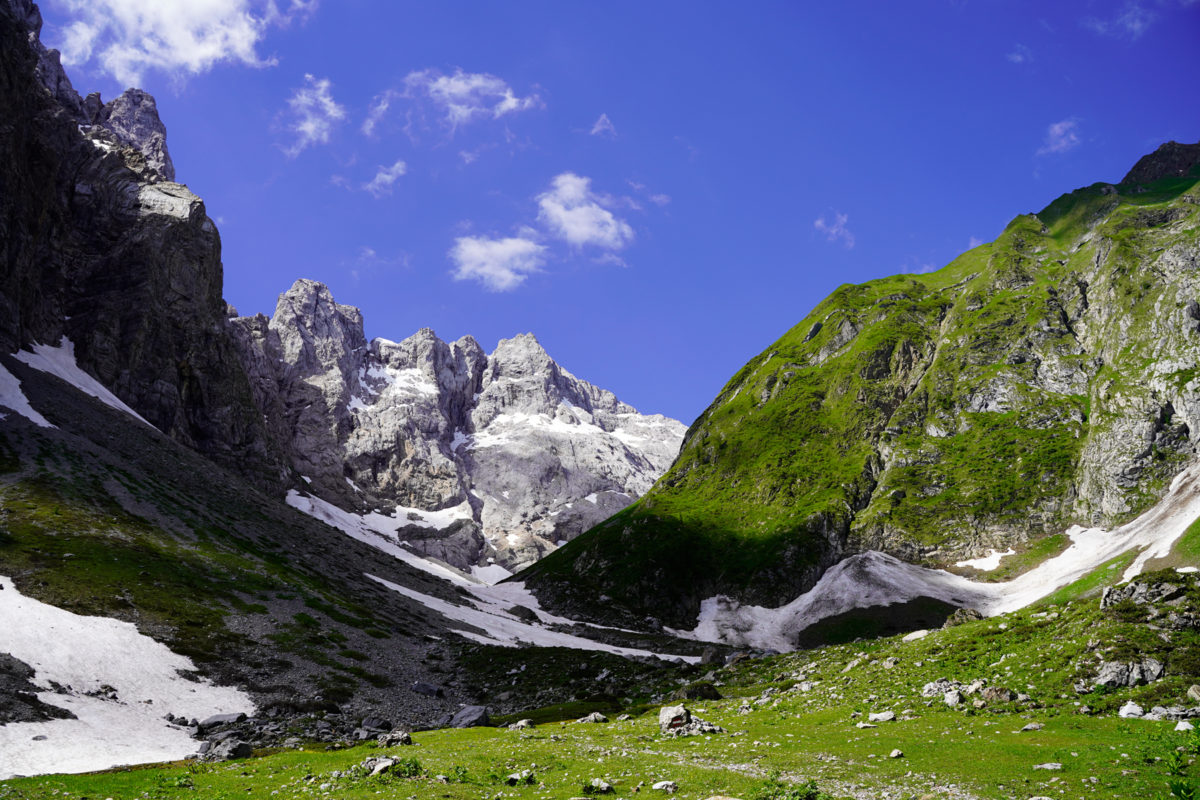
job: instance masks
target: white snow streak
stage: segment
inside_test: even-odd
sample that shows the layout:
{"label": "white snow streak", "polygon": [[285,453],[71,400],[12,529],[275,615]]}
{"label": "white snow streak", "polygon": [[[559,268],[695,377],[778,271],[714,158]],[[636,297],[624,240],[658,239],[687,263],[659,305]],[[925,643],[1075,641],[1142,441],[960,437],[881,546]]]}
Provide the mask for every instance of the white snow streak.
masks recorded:
{"label": "white snow streak", "polygon": [[74,354],[74,344],[64,335],[58,347],[47,345],[35,344],[31,351],[21,351],[15,354],[15,358],[38,370],[55,376],[71,384],[81,391],[96,398],[105,404],[129,415],[150,427],[154,427],[94,378],[78,366]]}
{"label": "white snow streak", "polygon": [[[255,712],[250,698],[235,688],[188,680],[178,673],[196,669],[191,661],[137,631],[133,624],[113,619],[78,615],[21,595],[8,577],[0,577],[0,649],[35,669],[34,682],[43,690],[37,696],[45,703],[70,710],[77,718],[0,726],[0,779],[52,772],[86,772],[122,765],[179,759],[196,751],[197,743],[184,730],[168,725],[162,717],[168,713],[201,719],[216,713]],[[85,696],[104,685],[112,686],[119,696],[117,701]],[[66,695],[49,691],[52,681],[68,688]]]}
{"label": "white snow streak", "polygon": [[[457,605],[416,591],[369,574],[367,576],[392,590],[417,601],[448,618],[487,631],[487,635],[461,630],[453,631],[459,635],[482,643],[515,648],[523,643],[549,647],[565,647],[583,650],[607,652],[624,656],[650,656],[667,659],[678,658],[695,663],[698,657],[664,655],[640,649],[620,647],[549,629],[519,619],[503,610],[501,595],[494,595],[491,601],[481,599],[475,601],[477,608]],[[539,614],[539,618],[550,615]]]}
{"label": "white snow streak", "polygon": [[1010,549],[1002,553],[996,550],[990,550],[987,556],[961,561],[955,563],[955,567],[968,567],[983,571],[992,571],[999,567],[1001,559],[1010,555],[1014,555],[1017,551]]}
{"label": "white snow streak", "polygon": [[47,421],[41,414],[34,410],[20,388],[21,384],[20,380],[0,364],[0,406],[6,407],[41,427],[56,427]]}
{"label": "white snow streak", "polygon": [[930,597],[993,615],[1020,609],[1077,580],[1125,552],[1141,551],[1120,579],[1125,582],[1138,575],[1150,559],[1166,556],[1174,543],[1195,519],[1200,518],[1200,464],[1191,466],[1176,477],[1164,499],[1137,518],[1112,531],[1074,527],[1066,532],[1073,543],[1065,551],[1012,580],[1004,583],[978,583],[950,573],[908,564],[888,555],[872,551],[853,556],[830,568],[812,589],[790,603],[775,609],[746,605],[721,595],[703,601],[695,630],[673,632],[679,635],[702,640],[781,650],[792,649],[797,633],[817,621],[855,609],[906,602],[921,597]]}

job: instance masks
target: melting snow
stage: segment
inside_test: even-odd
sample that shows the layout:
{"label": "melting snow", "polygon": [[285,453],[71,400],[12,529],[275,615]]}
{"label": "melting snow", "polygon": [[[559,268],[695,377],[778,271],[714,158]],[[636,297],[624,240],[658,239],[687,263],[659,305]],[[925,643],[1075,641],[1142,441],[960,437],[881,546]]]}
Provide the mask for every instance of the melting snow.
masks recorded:
{"label": "melting snow", "polygon": [[512,576],[513,573],[500,565],[493,563],[483,567],[477,566],[473,566],[471,570],[471,574],[483,583],[490,585],[498,583]]}
{"label": "melting snow", "polygon": [[78,367],[74,353],[74,345],[68,338],[63,336],[58,347],[38,344],[33,346],[32,351],[21,351],[15,354],[15,358],[40,371],[56,376],[113,408],[126,413],[149,427],[153,426],[117,397],[93,377]]}
{"label": "melting snow", "polygon": [[21,381],[0,363],[0,405],[11,409],[15,412],[41,427],[55,427],[50,423],[39,413],[32,408],[20,387]]}
{"label": "melting snow", "polygon": [[961,561],[955,563],[955,567],[970,567],[982,571],[992,571],[999,567],[1001,559],[1014,554],[1017,552],[1011,548],[1004,553],[994,550],[990,550],[988,555],[979,558]]}
{"label": "melting snow", "polygon": [[[44,690],[37,694],[42,702],[69,710],[78,718],[0,725],[0,779],[53,772],[85,772],[123,765],[179,759],[197,751],[197,743],[183,729],[168,725],[162,717],[168,713],[199,719],[218,713],[254,712],[250,697],[234,688],[186,679],[179,672],[195,670],[193,662],[137,631],[133,624],[113,619],[78,615],[21,595],[8,577],[0,577],[0,649],[35,669],[34,682]],[[84,695],[99,690],[103,684],[117,690],[117,701]],[[50,691],[52,681],[68,688],[66,695]]]}
{"label": "melting snow", "polygon": [[[454,604],[368,574],[367,576],[390,589],[417,601],[448,618],[487,631],[487,635],[461,630],[453,631],[461,636],[482,643],[510,647],[515,647],[523,643],[549,647],[563,647],[593,651],[602,651],[624,656],[650,656],[667,659],[679,658],[695,664],[699,657],[665,655],[644,650],[611,645],[570,634],[547,629],[540,625],[527,622],[510,614],[504,609],[515,604],[509,598],[518,597],[526,602],[515,601],[522,605],[529,605],[521,584],[504,584],[505,588],[512,586],[521,587],[516,592],[492,591],[502,587],[473,587],[471,592],[477,596],[474,608]],[[555,617],[531,606],[542,620],[576,624],[571,621]]]}
{"label": "melting snow", "polygon": [[695,630],[673,633],[701,640],[781,650],[792,649],[797,633],[817,621],[855,609],[910,601],[919,597],[930,597],[961,606],[972,607],[992,616],[1022,608],[1087,574],[1125,552],[1141,551],[1119,581],[1127,581],[1139,574],[1148,560],[1166,556],[1174,543],[1200,515],[1200,463],[1176,475],[1165,498],[1137,518],[1115,530],[1072,528],[1067,532],[1072,544],[1063,552],[1010,581],[1001,583],[975,582],[948,572],[912,565],[880,552],[869,551],[849,558],[830,568],[810,591],[778,609],[744,605],[721,594],[703,601]]}

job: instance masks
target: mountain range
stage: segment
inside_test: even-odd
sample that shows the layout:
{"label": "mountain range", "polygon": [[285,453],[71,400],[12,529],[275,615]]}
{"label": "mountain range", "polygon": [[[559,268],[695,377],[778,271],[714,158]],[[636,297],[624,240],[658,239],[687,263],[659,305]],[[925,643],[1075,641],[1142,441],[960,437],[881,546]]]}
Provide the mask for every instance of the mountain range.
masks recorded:
{"label": "mountain range", "polygon": [[[734,375],[692,426],[637,410],[562,368],[528,332],[500,341],[490,354],[471,336],[446,343],[427,327],[400,341],[365,339],[362,314],[315,280],[297,279],[267,315],[242,316],[222,299],[221,238],[202,201],[177,179],[154,98],[134,88],[108,102],[75,93],[57,55],[39,42],[40,12],[27,0],[0,2],[0,579],[0,605],[12,624],[0,636],[0,778],[67,765],[73,771],[186,756],[198,741],[227,757],[234,747],[371,739],[393,727],[418,729],[466,722],[591,699],[620,707],[629,697],[718,699],[692,681],[724,660],[954,625],[1062,596],[1085,597],[1154,569],[1200,568],[1200,558],[1180,549],[1200,515],[1200,144],[1165,143],[1116,183],[1095,183],[1012,220],[995,241],[974,247],[940,270],[842,286]],[[1157,670],[1174,681],[1200,674],[1183,658]]]}

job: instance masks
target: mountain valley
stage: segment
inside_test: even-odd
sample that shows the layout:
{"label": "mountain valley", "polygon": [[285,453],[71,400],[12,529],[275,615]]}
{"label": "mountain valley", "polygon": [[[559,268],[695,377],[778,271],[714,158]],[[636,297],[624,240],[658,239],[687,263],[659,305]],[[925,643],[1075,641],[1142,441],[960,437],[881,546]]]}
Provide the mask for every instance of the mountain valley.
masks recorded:
{"label": "mountain valley", "polygon": [[0,686],[0,797],[535,797],[641,793],[764,799],[1194,796],[1200,772],[1200,460],[1200,144],[1164,143],[1116,183],[1095,183],[1012,220],[994,241],[976,245],[941,269],[842,286],[736,373],[692,426],[636,409],[556,363],[532,332],[501,339],[490,353],[470,335],[447,343],[426,327],[399,341],[365,337],[363,314],[319,281],[298,277],[268,315],[242,316],[224,300],[220,233],[203,202],[177,179],[154,97],[132,88],[111,101],[76,94],[57,54],[40,43],[41,12],[30,0],[0,0]]}

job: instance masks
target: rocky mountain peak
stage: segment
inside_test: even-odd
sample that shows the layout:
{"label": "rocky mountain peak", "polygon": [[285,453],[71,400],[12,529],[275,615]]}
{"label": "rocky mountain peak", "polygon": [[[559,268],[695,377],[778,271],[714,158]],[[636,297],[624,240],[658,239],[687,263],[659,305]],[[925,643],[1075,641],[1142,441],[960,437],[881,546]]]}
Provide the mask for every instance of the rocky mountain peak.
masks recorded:
{"label": "rocky mountain peak", "polygon": [[355,307],[336,303],[327,285],[308,279],[298,279],[289,290],[280,295],[269,328],[278,335],[282,359],[302,377],[334,370],[344,376],[356,369],[366,345],[361,312]]}
{"label": "rocky mountain peak", "polygon": [[159,116],[155,98],[141,89],[131,88],[106,104],[101,104],[99,92],[89,95],[83,103],[84,112],[90,116],[91,123],[99,126],[112,133],[120,143],[142,153],[145,157],[149,167],[167,181],[175,181],[175,169],[166,144],[166,129]]}
{"label": "rocky mountain peak", "polygon": [[1145,184],[1168,177],[1182,177],[1188,175],[1193,168],[1200,164],[1200,142],[1193,144],[1182,144],[1172,140],[1161,145],[1153,152],[1142,157],[1122,180],[1121,184]]}

